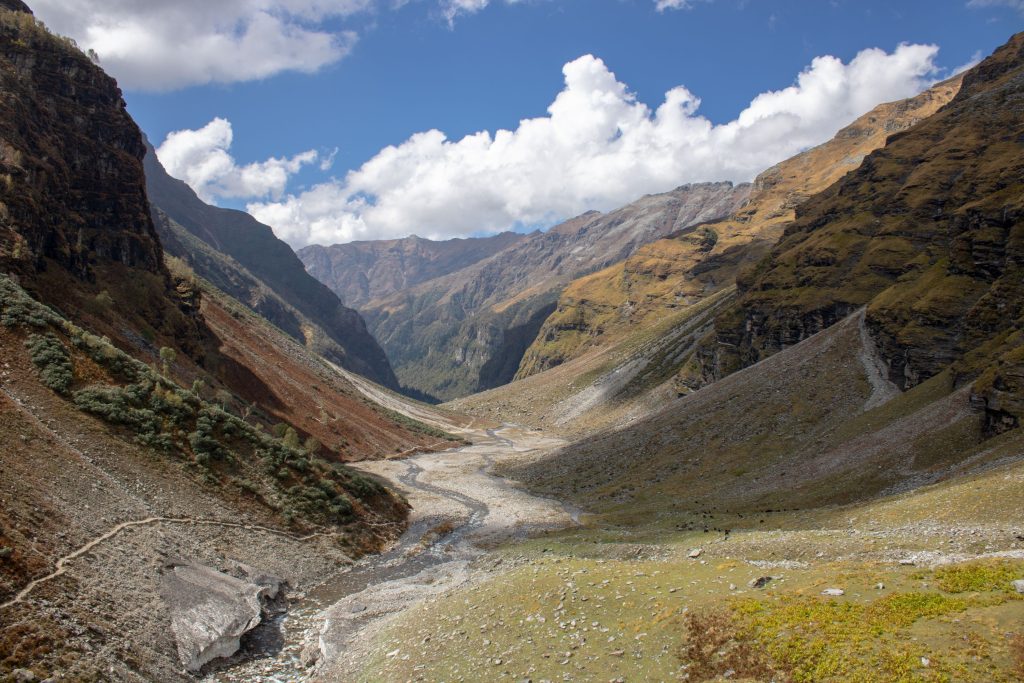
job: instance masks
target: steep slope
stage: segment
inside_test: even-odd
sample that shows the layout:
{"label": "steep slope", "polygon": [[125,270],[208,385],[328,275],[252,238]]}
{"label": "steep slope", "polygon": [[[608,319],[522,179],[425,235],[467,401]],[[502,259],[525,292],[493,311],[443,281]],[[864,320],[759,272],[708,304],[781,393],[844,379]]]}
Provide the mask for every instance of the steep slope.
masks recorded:
{"label": "steep slope", "polygon": [[360,241],[330,246],[313,245],[297,251],[308,272],[335,292],[346,305],[358,310],[372,300],[381,299],[426,281],[435,279],[463,269],[527,238],[524,234],[507,232],[485,238],[455,239],[438,242],[414,236],[398,240]]}
{"label": "steep slope", "polygon": [[880,105],[839,132],[832,140],[783,162],[759,175],[748,202],[728,219],[699,226],[645,246],[625,260],[570,284],[523,360],[517,376],[526,377],[572,359],[593,346],[607,344],[696,301],[711,292],[733,283],[739,268],[760,258],[781,236],[785,225],[795,217],[794,209],[812,195],[823,190],[859,165],[866,154],[883,146],[889,135],[905,130],[930,115],[952,99],[961,85],[959,76],[939,84],[911,99]]}
{"label": "steep slope", "polygon": [[1,11],[0,30],[0,140],[0,270],[14,274],[35,296],[109,336],[124,348],[168,345],[200,356],[206,340],[187,298],[181,298],[162,262],[162,253],[146,201],[141,164],[144,147],[139,131],[127,113],[117,85],[66,40],[48,34],[19,2],[13,5],[23,11]]}
{"label": "steep slope", "polygon": [[[329,289],[309,275],[293,251],[275,236],[270,228],[260,223],[244,212],[214,207],[202,202],[186,184],[167,175],[150,145],[145,158],[146,185],[151,205],[217,251],[230,257],[281,299],[311,321],[335,343],[319,350],[331,356],[342,366],[396,390],[399,385],[387,358],[356,311],[345,307]],[[265,310],[275,322],[297,339],[315,347],[314,335],[295,329],[295,322],[286,316],[278,318],[275,311]],[[208,259],[191,261],[199,275],[217,282],[218,276],[205,268],[212,265]],[[168,250],[174,255],[189,261],[189,250],[178,251],[182,243],[168,240]],[[239,299],[248,305],[252,303],[252,295],[239,293]],[[253,285],[238,285],[251,290]]]}
{"label": "steep slope", "polygon": [[859,169],[800,207],[797,218],[768,257],[739,280],[740,298],[732,311],[716,320],[716,340],[698,356],[704,379],[724,376],[828,327],[860,307],[867,305],[867,325],[881,352],[889,378],[902,389],[910,389],[951,367],[958,387],[984,373],[975,398],[987,411],[991,430],[1017,426],[1022,415],[1020,395],[1024,261],[1024,119],[1019,103],[1024,94],[1024,34],[1017,36],[965,76],[961,91],[949,105],[911,130],[892,137],[886,147],[868,156]]}
{"label": "steep slope", "polygon": [[371,329],[387,351],[403,383],[444,399],[465,395],[505,383],[513,377],[523,353],[552,309],[562,287],[572,279],[624,258],[645,243],[699,222],[731,213],[745,200],[750,187],[721,183],[684,186],[667,194],[649,196],[610,214],[588,213],[541,233],[535,233],[515,245],[462,270],[365,305],[363,312]]}

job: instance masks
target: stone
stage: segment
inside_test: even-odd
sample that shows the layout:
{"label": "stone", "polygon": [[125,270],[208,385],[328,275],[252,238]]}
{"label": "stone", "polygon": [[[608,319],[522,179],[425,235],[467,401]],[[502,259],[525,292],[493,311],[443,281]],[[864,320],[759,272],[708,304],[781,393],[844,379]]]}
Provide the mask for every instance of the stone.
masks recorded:
{"label": "stone", "polygon": [[758,589],[763,588],[774,579],[770,576],[762,576],[751,580],[748,584],[749,588]]}
{"label": "stone", "polygon": [[822,591],[822,595],[837,597],[838,596],[842,596],[846,593],[843,589],[837,588],[828,588]]}
{"label": "stone", "polygon": [[212,659],[231,656],[239,649],[241,636],[259,625],[262,619],[262,599],[269,592],[269,587],[241,579],[200,564],[181,561],[172,561],[166,565],[161,586],[161,596],[170,614],[171,627],[176,640],[179,659],[188,671],[195,672]]}
{"label": "stone", "polygon": [[38,680],[35,673],[26,669],[21,668],[11,671],[11,680],[15,683],[33,683]]}
{"label": "stone", "polygon": [[688,554],[688,558],[694,559],[698,558],[702,555],[703,551],[701,548],[696,548],[691,550]]}
{"label": "stone", "polygon": [[1022,579],[1013,581],[1013,586],[1017,593],[1021,593],[1024,594],[1024,579]]}

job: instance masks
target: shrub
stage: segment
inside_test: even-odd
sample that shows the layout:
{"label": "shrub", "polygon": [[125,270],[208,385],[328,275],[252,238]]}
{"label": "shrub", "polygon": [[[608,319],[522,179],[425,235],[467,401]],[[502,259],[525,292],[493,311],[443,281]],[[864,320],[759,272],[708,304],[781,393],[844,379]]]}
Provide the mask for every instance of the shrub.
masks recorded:
{"label": "shrub", "polygon": [[68,351],[60,341],[52,334],[40,335],[33,333],[25,343],[30,352],[32,361],[37,368],[44,383],[53,390],[64,395],[68,393],[74,380],[73,367]]}
{"label": "shrub", "polygon": [[685,618],[686,641],[679,655],[686,665],[690,681],[709,681],[721,676],[734,676],[741,679],[745,678],[780,681],[789,679],[775,670],[760,648],[755,648],[752,642],[741,635],[734,619],[727,610],[718,609],[688,613]]}

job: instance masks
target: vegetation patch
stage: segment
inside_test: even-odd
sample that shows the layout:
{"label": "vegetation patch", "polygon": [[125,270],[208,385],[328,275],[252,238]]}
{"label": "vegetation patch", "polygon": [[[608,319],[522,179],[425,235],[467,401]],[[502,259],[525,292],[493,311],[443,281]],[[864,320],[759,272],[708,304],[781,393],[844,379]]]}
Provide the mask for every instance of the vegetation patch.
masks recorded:
{"label": "vegetation patch", "polygon": [[[119,350],[106,339],[86,332],[34,300],[10,279],[0,275],[0,323],[12,329],[27,328],[33,331],[25,343],[45,385],[70,399],[78,409],[126,431],[139,443],[182,462],[210,485],[233,488],[253,496],[294,523],[347,524],[366,507],[382,503],[387,506],[401,503],[386,488],[339,464],[326,462],[315,456],[321,446],[314,439],[301,446],[292,428],[277,438],[201,397],[198,392],[185,390],[154,369]],[[64,337],[76,351],[95,362],[111,378],[111,383],[93,383],[73,391],[74,365]],[[174,362],[170,349],[160,352],[165,367]]]}
{"label": "vegetation patch", "polygon": [[984,592],[1004,592],[1010,594],[1016,594],[1011,582],[1024,577],[1024,562],[1016,561],[997,561],[995,562],[979,562],[945,566],[938,569],[935,574],[938,586],[944,591],[951,593]]}

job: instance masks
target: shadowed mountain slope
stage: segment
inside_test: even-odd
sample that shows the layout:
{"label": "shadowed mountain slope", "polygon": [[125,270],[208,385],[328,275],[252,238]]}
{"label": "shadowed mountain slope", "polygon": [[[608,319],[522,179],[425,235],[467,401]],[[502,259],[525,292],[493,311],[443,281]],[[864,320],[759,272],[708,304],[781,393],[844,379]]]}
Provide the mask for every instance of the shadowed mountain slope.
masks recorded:
{"label": "shadowed mountain slope", "polygon": [[[254,305],[293,337],[332,357],[344,367],[397,390],[398,384],[387,358],[357,312],[344,306],[335,294],[307,273],[301,262],[288,245],[275,237],[271,229],[244,212],[211,206],[202,201],[186,184],[168,175],[159,162],[151,146],[145,158],[146,185],[151,205],[218,252],[229,256],[260,283],[244,283],[236,276],[234,285],[225,290],[247,305]],[[318,327],[335,344],[317,347],[315,333],[300,329],[294,315],[260,306],[256,301],[262,297],[255,292],[262,285]],[[222,284],[227,276],[222,268],[208,258],[192,258],[186,244],[179,240],[167,239],[169,253],[189,261],[200,276]]]}
{"label": "shadowed mountain slope", "polygon": [[755,262],[781,237],[785,225],[795,217],[794,209],[812,195],[823,190],[859,165],[866,154],[884,145],[888,136],[911,127],[951,100],[961,85],[959,76],[939,84],[911,99],[880,105],[839,132],[832,140],[783,162],[761,174],[755,181],[749,201],[728,219],[697,226],[640,248],[636,253],[625,260],[570,284],[524,357],[517,376],[523,378],[572,359],[592,347],[612,343],[617,337],[630,334],[733,283],[741,266]]}

